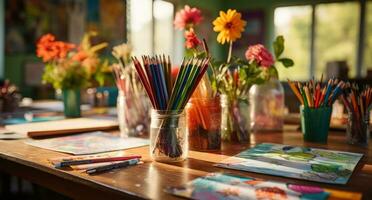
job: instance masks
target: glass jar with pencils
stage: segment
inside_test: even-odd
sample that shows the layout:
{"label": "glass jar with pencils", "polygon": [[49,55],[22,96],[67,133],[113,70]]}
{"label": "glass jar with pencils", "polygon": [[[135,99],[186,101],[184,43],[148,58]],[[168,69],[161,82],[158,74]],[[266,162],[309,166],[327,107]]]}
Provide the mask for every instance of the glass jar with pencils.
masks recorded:
{"label": "glass jar with pencils", "polygon": [[346,131],[347,135],[347,140],[349,144],[357,145],[361,146],[368,147],[368,143],[370,131],[369,127],[370,123],[370,111],[372,107],[372,88],[367,87],[362,91],[357,85],[353,84],[354,85],[347,84],[347,87],[345,91],[346,96],[342,95],[341,98],[348,112],[348,119]]}
{"label": "glass jar with pencils", "polygon": [[249,103],[247,98],[233,98],[225,94],[221,95],[221,136],[222,140],[226,141],[241,142],[241,143],[249,141],[250,125],[249,110]]}
{"label": "glass jar with pencils", "polygon": [[187,126],[189,134],[189,145],[191,150],[207,151],[218,150],[221,148],[221,112],[220,99],[218,96],[213,98],[191,98],[186,106],[186,110]]}
{"label": "glass jar with pencils", "polygon": [[122,91],[120,89],[117,101],[117,111],[119,124],[120,132],[121,137],[125,138],[131,136],[144,136],[148,134],[148,127],[150,123],[150,105],[147,98],[146,98],[145,94],[138,94],[138,95],[131,93],[127,93],[127,95]]}
{"label": "glass jar with pencils", "polygon": [[178,162],[182,161],[186,159],[188,154],[188,135],[187,131],[186,124],[185,112],[181,111],[168,111],[154,110],[154,108],[151,112],[150,139],[150,154],[152,159],[159,162]]}
{"label": "glass jar with pencils", "polygon": [[346,131],[347,139],[348,143],[367,147],[370,133],[369,125],[370,121],[370,114],[369,112],[365,112],[363,116],[357,114],[353,112],[349,112],[348,115],[348,119]]}

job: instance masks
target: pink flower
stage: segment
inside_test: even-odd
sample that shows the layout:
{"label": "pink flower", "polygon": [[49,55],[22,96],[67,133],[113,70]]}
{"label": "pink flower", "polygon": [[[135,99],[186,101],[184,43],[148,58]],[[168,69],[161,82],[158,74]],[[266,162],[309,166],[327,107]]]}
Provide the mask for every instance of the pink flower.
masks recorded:
{"label": "pink flower", "polygon": [[189,28],[191,29],[189,31],[185,31],[185,34],[184,34],[186,41],[185,40],[185,45],[187,49],[196,48],[200,43],[201,45],[201,42],[197,37],[195,33],[193,28]]}
{"label": "pink flower", "polygon": [[261,44],[255,44],[257,45],[250,46],[245,53],[245,56],[248,61],[255,61],[261,66],[268,68],[274,65],[274,60],[272,54]]}
{"label": "pink flower", "polygon": [[175,28],[182,30],[186,28],[187,26],[191,26],[199,24],[202,20],[202,18],[201,11],[198,9],[194,7],[195,8],[191,8],[187,5],[185,5],[184,9],[181,10],[177,12],[175,17],[174,24]]}

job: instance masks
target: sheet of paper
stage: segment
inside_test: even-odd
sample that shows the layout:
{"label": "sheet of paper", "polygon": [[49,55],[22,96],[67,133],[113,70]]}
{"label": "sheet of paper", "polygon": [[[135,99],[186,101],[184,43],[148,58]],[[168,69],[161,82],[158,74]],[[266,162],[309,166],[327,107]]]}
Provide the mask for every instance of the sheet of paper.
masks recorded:
{"label": "sheet of paper", "polygon": [[80,134],[76,135],[45,139],[36,140],[32,139],[26,140],[25,143],[34,146],[55,151],[73,154],[74,155],[82,155],[91,154],[121,150],[143,146],[149,145],[149,140],[140,138],[121,138],[118,136],[104,132],[99,131],[93,132]]}
{"label": "sheet of paper", "polygon": [[9,140],[20,139],[27,138],[27,134],[23,133],[18,133],[11,131],[3,129],[1,129],[0,132],[0,139],[3,140]]}
{"label": "sheet of paper", "polygon": [[215,165],[215,166],[232,169],[266,174],[301,179],[320,182],[338,184],[346,184],[358,162],[362,158],[363,154],[345,152],[303,147],[299,147],[277,144],[267,143],[257,144],[254,148],[246,150]]}
{"label": "sheet of paper", "polygon": [[[194,199],[238,200],[243,199],[255,200],[270,199],[289,199],[294,200],[298,199],[317,200],[335,199],[341,195],[343,195],[344,199],[351,199],[356,200],[361,199],[362,195],[358,193],[347,192],[348,195],[342,194],[338,191],[333,190],[331,191],[315,186],[308,186],[269,181],[247,177],[218,173],[211,173],[206,176],[201,177],[189,182],[185,186],[169,187],[165,191],[174,195]],[[343,190],[341,193],[345,193]]]}
{"label": "sheet of paper", "polygon": [[21,133],[26,133],[31,137],[52,135],[70,133],[84,132],[89,131],[104,130],[108,128],[118,127],[118,122],[115,120],[102,119],[86,118],[75,118],[73,119],[67,119],[59,120],[44,122],[39,122],[23,124],[11,125],[4,126],[6,127],[4,128],[12,132]]}

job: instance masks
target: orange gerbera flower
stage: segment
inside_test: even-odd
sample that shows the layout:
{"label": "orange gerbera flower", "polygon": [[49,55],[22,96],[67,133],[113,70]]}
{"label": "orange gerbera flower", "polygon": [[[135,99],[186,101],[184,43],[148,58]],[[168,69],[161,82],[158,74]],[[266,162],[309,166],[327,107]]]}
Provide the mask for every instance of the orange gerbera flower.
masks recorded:
{"label": "orange gerbera flower", "polygon": [[54,59],[60,58],[64,58],[68,55],[67,54],[71,49],[76,48],[74,44],[67,43],[59,41],[56,41],[54,35],[50,34],[46,34],[40,38],[37,44],[37,50],[36,48],[37,56],[42,58],[44,62],[47,62]]}
{"label": "orange gerbera flower", "polygon": [[235,10],[228,9],[227,13],[220,11],[220,16],[216,18],[213,22],[214,28],[212,29],[216,32],[219,32],[217,39],[219,43],[223,44],[226,42],[234,42],[235,40],[240,38],[246,24],[246,21],[242,20],[241,18],[241,14]]}

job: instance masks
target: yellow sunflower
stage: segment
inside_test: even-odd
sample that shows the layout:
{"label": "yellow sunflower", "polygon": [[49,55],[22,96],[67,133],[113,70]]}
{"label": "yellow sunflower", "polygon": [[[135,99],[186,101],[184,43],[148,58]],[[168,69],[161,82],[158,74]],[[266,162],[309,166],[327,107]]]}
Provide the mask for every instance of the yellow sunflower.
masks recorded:
{"label": "yellow sunflower", "polygon": [[235,40],[240,38],[246,24],[246,21],[242,20],[241,18],[241,14],[235,10],[228,9],[227,13],[220,11],[220,15],[213,22],[214,28],[212,29],[216,32],[220,32],[219,33],[217,37],[217,41],[222,44],[226,42],[234,42]]}

